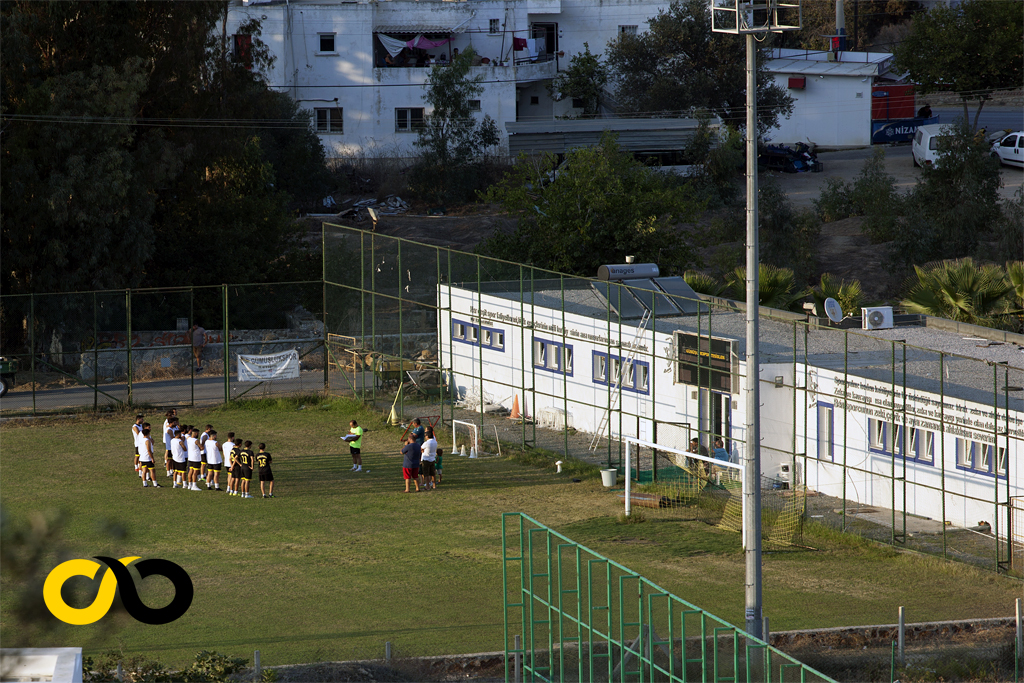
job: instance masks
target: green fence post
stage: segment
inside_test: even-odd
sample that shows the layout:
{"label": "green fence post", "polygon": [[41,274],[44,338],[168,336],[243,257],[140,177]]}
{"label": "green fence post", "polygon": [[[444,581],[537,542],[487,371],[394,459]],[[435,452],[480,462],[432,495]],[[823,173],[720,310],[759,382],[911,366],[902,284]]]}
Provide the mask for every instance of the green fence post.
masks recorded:
{"label": "green fence post", "polygon": [[228,284],[222,284],[222,304],[223,310],[222,314],[223,324],[223,351],[224,373],[224,404],[230,403],[230,362],[229,339],[229,319],[228,296]]}
{"label": "green fence post", "polygon": [[94,376],[93,380],[94,396],[94,412],[98,411],[98,384],[99,380],[98,371],[98,323],[97,300],[97,295],[94,290],[93,295],[94,323],[93,345],[94,357]]}
{"label": "green fence post", "polygon": [[[190,330],[188,336],[187,343],[191,346],[194,333],[192,328],[195,324],[194,297],[194,287],[189,286],[190,302],[190,311],[189,315],[190,325]],[[195,407],[195,364],[191,356],[191,349],[189,349],[189,355],[187,358],[190,369],[190,393],[191,391],[190,405]]]}
{"label": "green fence post", "polygon": [[32,414],[36,415],[36,389],[35,366],[35,349],[34,292],[30,296],[29,326],[30,348],[29,347],[32,390]]}
{"label": "green fence post", "polygon": [[131,289],[126,289],[126,344],[127,366],[127,402],[129,406],[133,405],[133,395],[132,397],[133,385],[132,350],[132,324]]}

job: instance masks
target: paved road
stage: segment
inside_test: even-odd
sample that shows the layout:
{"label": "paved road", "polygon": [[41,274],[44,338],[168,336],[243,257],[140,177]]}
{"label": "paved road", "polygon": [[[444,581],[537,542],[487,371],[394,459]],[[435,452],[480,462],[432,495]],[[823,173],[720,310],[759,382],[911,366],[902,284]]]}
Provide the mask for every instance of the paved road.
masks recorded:
{"label": "paved road", "polygon": [[[132,402],[162,406],[221,403],[225,396],[223,376],[210,377],[196,377],[194,387],[188,378],[133,383]],[[41,413],[74,407],[92,407],[95,399],[100,406],[127,400],[127,385],[111,383],[100,385],[98,399],[92,387],[77,386],[61,389],[48,389],[35,392],[35,409]],[[246,398],[311,393],[322,390],[324,385],[324,374],[322,370],[301,371],[299,379],[273,381],[257,385],[251,382],[230,381],[230,394],[232,398],[245,394]],[[33,407],[32,391],[25,391],[16,389],[0,399],[0,409],[3,413],[31,411]],[[339,374],[334,373],[331,380],[348,388],[348,384]],[[372,386],[373,378],[372,373],[366,373],[366,387]],[[362,387],[363,378],[356,377],[357,386]]]}
{"label": "paved road", "polygon": [[[1008,129],[1012,131],[1024,130],[1024,109],[1004,106],[987,106],[982,109],[978,125],[985,128],[990,132]],[[956,117],[964,116],[962,107],[937,107],[933,109],[933,115],[938,115],[941,123],[952,123]],[[972,124],[977,107],[975,102],[969,106],[970,121]]]}
{"label": "paved road", "polygon": [[[813,200],[819,197],[828,177],[838,177],[850,183],[860,172],[865,162],[874,152],[874,147],[821,153],[817,156],[825,168],[822,173],[774,174],[795,207],[811,209]],[[914,167],[910,145],[885,146],[887,172],[894,176],[899,190],[905,192],[913,188],[921,174],[921,169]],[[1001,170],[1003,185],[999,193],[1003,199],[1011,199],[1024,184],[1024,170],[1003,166]]]}

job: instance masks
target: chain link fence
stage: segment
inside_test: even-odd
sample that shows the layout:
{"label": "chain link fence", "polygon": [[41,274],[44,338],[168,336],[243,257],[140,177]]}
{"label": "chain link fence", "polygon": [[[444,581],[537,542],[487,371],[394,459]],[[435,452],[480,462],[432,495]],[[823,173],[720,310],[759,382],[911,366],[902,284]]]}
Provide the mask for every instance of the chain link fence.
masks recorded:
{"label": "chain link fence", "polygon": [[[494,425],[502,442],[623,470],[625,453],[619,433],[685,451],[694,439],[710,453],[719,437],[728,456],[738,462],[746,447],[741,390],[745,316],[741,303],[705,297],[693,316],[650,318],[651,343],[637,334],[638,320],[619,320],[617,312],[628,294],[618,283],[606,283],[605,303],[593,307],[593,281],[341,226],[323,226],[323,279],[311,282],[0,296],[0,347],[6,360],[3,379],[12,385],[0,403],[2,416],[105,410],[127,405],[178,406],[209,405],[237,399],[321,392],[357,396],[401,417],[415,412]],[[763,469],[771,491],[806,491],[803,523],[820,523],[892,544],[1019,575],[1024,571],[1024,515],[1010,501],[1024,496],[1018,464],[1024,453],[1023,336],[935,320],[869,332],[835,327],[808,316],[763,308],[760,326]],[[733,361],[726,386],[710,384],[708,366],[700,365],[686,388],[680,378],[680,331],[697,339],[729,340]],[[237,381],[237,354],[266,354],[295,348],[301,358],[300,378],[258,383]],[[654,454],[649,465],[651,481],[670,480],[679,469],[673,459]],[[194,323],[207,330],[198,350],[188,332]],[[655,308],[680,298],[654,299]],[[547,354],[543,367],[534,354]]]}

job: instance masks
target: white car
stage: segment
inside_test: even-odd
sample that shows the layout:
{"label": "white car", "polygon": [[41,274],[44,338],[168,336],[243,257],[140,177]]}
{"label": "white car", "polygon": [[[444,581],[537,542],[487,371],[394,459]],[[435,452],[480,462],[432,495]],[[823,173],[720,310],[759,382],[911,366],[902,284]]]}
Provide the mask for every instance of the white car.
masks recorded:
{"label": "white car", "polygon": [[1002,164],[1020,167],[1024,167],[1024,131],[1018,131],[1006,135],[994,143],[991,149],[992,156],[999,159]]}

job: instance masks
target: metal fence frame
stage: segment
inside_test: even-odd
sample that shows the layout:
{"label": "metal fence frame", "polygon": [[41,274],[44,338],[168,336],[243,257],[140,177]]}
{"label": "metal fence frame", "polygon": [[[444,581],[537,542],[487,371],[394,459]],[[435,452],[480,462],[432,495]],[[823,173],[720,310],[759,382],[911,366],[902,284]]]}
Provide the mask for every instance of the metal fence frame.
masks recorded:
{"label": "metal fence frame", "polygon": [[[745,631],[672,594],[647,579],[519,512],[502,513],[503,598],[505,681],[511,681],[520,665],[526,681],[638,680],[759,682],[810,681],[834,681],[829,677],[801,663]],[[515,644],[521,634],[522,645]]]}

